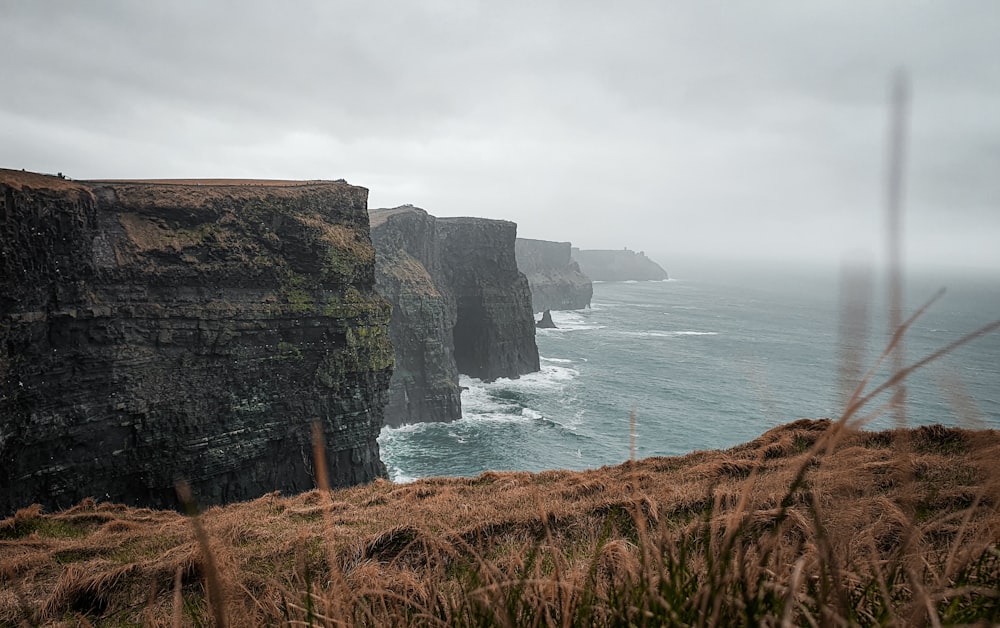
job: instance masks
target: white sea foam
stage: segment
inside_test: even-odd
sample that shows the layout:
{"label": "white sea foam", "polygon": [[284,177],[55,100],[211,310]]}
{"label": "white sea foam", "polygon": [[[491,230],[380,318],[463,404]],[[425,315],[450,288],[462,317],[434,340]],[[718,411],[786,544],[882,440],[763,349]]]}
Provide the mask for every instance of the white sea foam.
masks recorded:
{"label": "white sea foam", "polygon": [[424,431],[432,423],[415,423],[411,424],[406,424],[396,427],[391,427],[387,426],[383,427],[382,433],[383,435],[387,434],[392,435],[398,434],[417,433]]}
{"label": "white sea foam", "polygon": [[586,412],[587,411],[581,408],[574,412],[572,416],[567,416],[563,415],[552,419],[553,422],[565,429],[571,432],[576,432],[578,427],[583,423],[583,417]]}
{"label": "white sea foam", "polygon": [[496,391],[510,390],[515,392],[557,388],[578,376],[580,372],[571,368],[554,364],[543,364],[540,371],[523,375],[516,379],[501,378],[491,382],[484,382],[480,379],[468,377],[464,375],[460,376],[460,385],[466,388],[462,393],[463,407],[469,401],[478,404],[491,404],[497,407],[508,407],[516,402],[509,402],[489,394]]}
{"label": "white sea foam", "polygon": [[541,333],[556,333],[573,331],[603,329],[605,327],[589,320],[589,316],[581,311],[558,311],[552,313],[552,317],[553,321],[557,327],[556,329],[538,329],[537,331]]}
{"label": "white sea foam", "polygon": [[574,361],[569,359],[555,358],[551,358],[540,356],[540,361],[564,364],[572,363]]}
{"label": "white sea foam", "polygon": [[[599,311],[606,308],[608,309],[613,308],[648,308],[653,307],[658,309],[663,306],[641,302],[625,301],[616,301],[614,302],[592,302],[591,305],[590,311]],[[585,312],[588,310],[577,310],[574,312]],[[677,306],[669,306],[673,308]]]}
{"label": "white sea foam", "polygon": [[623,335],[632,337],[653,338],[667,338],[691,336],[713,336],[718,335],[718,332],[706,331],[694,331],[686,330],[674,331],[648,330],[646,331],[625,331],[617,332]]}
{"label": "white sea foam", "polygon": [[390,479],[393,483],[400,484],[406,484],[414,482],[419,478],[412,477],[404,474],[397,468],[393,467],[393,468],[389,470]]}
{"label": "white sea foam", "polygon": [[[548,394],[563,389],[570,381],[578,376],[579,372],[574,369],[561,365],[569,362],[557,358],[551,360],[543,359],[541,371],[534,373],[526,374],[515,380],[502,378],[489,383],[464,375],[460,376],[460,384],[463,388],[462,395],[463,416],[460,422],[478,423],[489,422],[522,423],[530,422],[545,418],[541,412],[523,404],[530,403],[531,394],[536,395],[540,393]],[[513,398],[505,397],[512,394]]]}
{"label": "white sea foam", "polygon": [[[463,388],[461,395],[463,410],[463,417],[472,412],[478,415],[486,415],[501,414],[506,411],[515,410],[519,407],[515,402],[496,398],[490,394],[491,387],[495,386],[496,382],[486,383],[479,379],[460,376],[460,384]],[[497,380],[501,382],[510,380]]]}

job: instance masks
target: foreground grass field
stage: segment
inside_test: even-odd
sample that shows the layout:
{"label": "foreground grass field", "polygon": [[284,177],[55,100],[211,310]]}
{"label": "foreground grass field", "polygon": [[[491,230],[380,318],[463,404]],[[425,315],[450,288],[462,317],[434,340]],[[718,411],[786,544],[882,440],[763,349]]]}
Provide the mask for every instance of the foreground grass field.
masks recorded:
{"label": "foreground grass field", "polygon": [[403,485],[382,481],[345,490],[282,497],[274,493],[251,502],[212,508],[197,517],[88,501],[61,513],[44,514],[31,507],[0,523],[0,624],[127,625],[523,625],[928,624],[1000,622],[1000,471],[1000,433],[935,427],[883,432],[853,432],[825,420],[802,420],[771,430],[753,442],[725,451],[699,452],[676,458],[653,458],[585,472],[487,473],[475,478],[428,479]]}

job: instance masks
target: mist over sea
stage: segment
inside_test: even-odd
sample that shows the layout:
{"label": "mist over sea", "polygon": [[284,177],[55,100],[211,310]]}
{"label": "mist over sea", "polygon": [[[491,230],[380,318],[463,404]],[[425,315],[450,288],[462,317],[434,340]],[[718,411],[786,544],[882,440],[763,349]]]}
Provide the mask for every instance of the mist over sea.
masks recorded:
{"label": "mist over sea", "polygon": [[[537,331],[542,372],[488,383],[463,376],[463,419],[452,423],[384,428],[379,439],[382,457],[395,482],[431,476],[473,476],[487,470],[585,469],[620,463],[629,458],[629,414],[635,409],[637,457],[680,455],[697,450],[726,448],[751,440],[771,428],[800,418],[838,417],[843,407],[838,379],[840,304],[837,274],[793,270],[783,273],[704,274],[658,282],[595,283],[591,309],[552,313],[558,329]],[[1000,334],[995,333],[976,340],[908,378],[908,423],[1000,429]],[[980,275],[918,276],[906,278],[907,316],[943,286],[948,291],[912,328],[904,344],[908,364],[1000,316],[1000,277]],[[876,276],[871,292],[866,369],[889,340],[881,287]],[[891,427],[894,420],[884,413],[868,425],[873,429]],[[874,400],[871,411],[888,400],[887,396]],[[885,380],[884,369],[875,382]]]}

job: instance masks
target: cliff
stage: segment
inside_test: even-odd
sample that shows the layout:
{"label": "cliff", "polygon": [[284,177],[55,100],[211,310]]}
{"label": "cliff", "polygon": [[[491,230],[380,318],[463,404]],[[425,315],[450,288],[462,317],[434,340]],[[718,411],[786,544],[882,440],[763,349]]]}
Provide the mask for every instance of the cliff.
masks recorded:
{"label": "cliff", "polygon": [[376,249],[377,287],[394,305],[390,330],[398,366],[391,383],[386,414],[386,425],[459,419],[461,415],[458,372],[486,380],[510,378],[539,370],[539,360],[534,338],[534,323],[527,280],[517,269],[514,252],[516,225],[512,222],[475,218],[437,218],[416,207],[404,206],[399,208],[370,210],[372,239]]}
{"label": "cliff", "polygon": [[531,294],[533,311],[582,309],[589,306],[593,293],[593,287],[590,279],[582,273],[578,264],[571,259],[571,243],[518,238],[515,242],[515,251],[518,268],[527,278]]}
{"label": "cliff", "polygon": [[390,333],[395,351],[396,368],[391,379],[385,415],[386,425],[396,426],[407,423],[457,420],[461,417],[461,401],[457,367],[455,362],[453,332],[457,315],[454,299],[447,288],[441,264],[441,249],[434,217],[419,209],[407,207],[391,210],[370,210],[372,240],[376,250],[376,288],[392,305]]}
{"label": "cliff", "polygon": [[514,250],[516,224],[508,221],[477,218],[440,218],[437,222],[441,241],[443,268],[457,306],[457,317],[454,330],[455,360],[460,372],[484,380],[511,377],[540,370],[530,292],[526,278],[517,268]]}
{"label": "cliff", "polygon": [[64,507],[88,496],[154,507],[176,507],[175,480],[186,478],[201,503],[222,503],[254,497],[273,490],[300,491],[314,486],[309,426],[318,419],[324,429],[331,482],[341,486],[369,481],[384,474],[376,442],[393,362],[388,333],[390,305],[374,292],[374,252],[368,236],[367,190],[341,182],[277,182],[219,180],[70,182],[54,177],[0,170],[0,512],[37,502],[48,508]]}
{"label": "cliff", "polygon": [[572,257],[579,265],[582,272],[594,281],[664,280],[669,277],[666,271],[642,252],[636,252],[628,249],[616,250],[583,250],[573,247],[572,252]]}

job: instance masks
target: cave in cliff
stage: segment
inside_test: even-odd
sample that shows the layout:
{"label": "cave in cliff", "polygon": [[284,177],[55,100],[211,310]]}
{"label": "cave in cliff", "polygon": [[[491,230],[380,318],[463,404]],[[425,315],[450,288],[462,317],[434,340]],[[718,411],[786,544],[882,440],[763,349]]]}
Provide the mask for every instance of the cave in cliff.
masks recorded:
{"label": "cave in cliff", "polygon": [[456,322],[453,330],[454,352],[456,365],[460,373],[476,377],[483,377],[488,378],[492,349],[486,331],[489,325],[483,305],[481,300],[469,297],[458,300]]}

